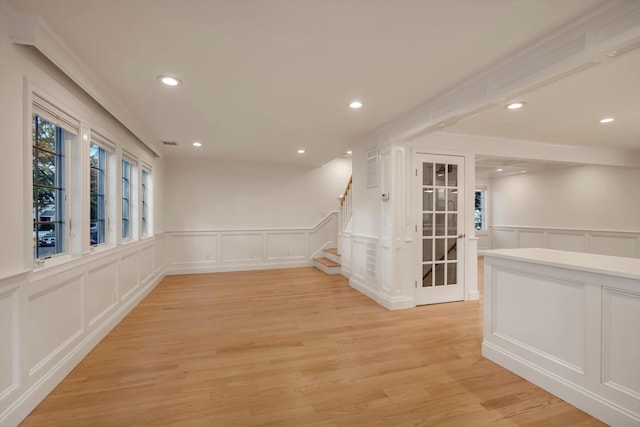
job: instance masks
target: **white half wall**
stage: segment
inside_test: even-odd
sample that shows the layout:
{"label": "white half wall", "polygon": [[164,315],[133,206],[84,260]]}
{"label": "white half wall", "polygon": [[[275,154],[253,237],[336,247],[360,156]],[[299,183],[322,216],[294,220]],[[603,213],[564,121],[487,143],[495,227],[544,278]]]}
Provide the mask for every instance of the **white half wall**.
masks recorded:
{"label": "white half wall", "polygon": [[485,277],[484,326],[482,351],[484,356],[612,426],[640,426],[640,376],[638,368],[640,349],[637,326],[640,319],[640,264],[638,260],[534,249],[490,251],[485,253]]}
{"label": "white half wall", "polygon": [[119,248],[105,251],[55,267],[37,271],[29,271],[0,279],[0,426],[17,426],[63,379],[164,277],[164,246],[167,239],[163,236],[157,236]]}
{"label": "white half wall", "polygon": [[338,241],[339,213],[335,211],[330,213],[314,226],[307,228],[285,228],[230,230],[168,231],[168,255],[167,274],[190,274],[223,271],[232,271],[304,267],[312,265],[312,259],[320,254],[324,248],[337,247]]}

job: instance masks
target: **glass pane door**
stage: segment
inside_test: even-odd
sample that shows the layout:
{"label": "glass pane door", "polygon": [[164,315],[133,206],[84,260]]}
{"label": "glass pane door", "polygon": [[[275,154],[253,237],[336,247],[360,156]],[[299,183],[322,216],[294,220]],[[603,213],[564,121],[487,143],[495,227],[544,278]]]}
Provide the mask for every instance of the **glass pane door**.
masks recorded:
{"label": "glass pane door", "polygon": [[459,245],[463,244],[462,234],[463,224],[463,210],[461,206],[464,200],[461,193],[463,189],[461,177],[463,169],[462,159],[457,157],[441,156],[430,156],[434,161],[421,161],[415,175],[420,179],[421,208],[420,215],[422,228],[419,237],[421,244],[421,279],[418,283],[418,288],[433,290],[432,294],[438,294],[432,302],[442,302],[450,300],[460,300],[463,295],[461,283],[460,249]]}

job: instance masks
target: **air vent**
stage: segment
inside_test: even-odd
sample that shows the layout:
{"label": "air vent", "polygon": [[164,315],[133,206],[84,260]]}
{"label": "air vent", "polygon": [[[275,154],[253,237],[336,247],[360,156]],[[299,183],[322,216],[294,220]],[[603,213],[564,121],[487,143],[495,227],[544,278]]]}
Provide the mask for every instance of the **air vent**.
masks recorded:
{"label": "air vent", "polygon": [[173,141],[162,141],[163,144],[169,146],[177,146],[178,144],[177,142]]}

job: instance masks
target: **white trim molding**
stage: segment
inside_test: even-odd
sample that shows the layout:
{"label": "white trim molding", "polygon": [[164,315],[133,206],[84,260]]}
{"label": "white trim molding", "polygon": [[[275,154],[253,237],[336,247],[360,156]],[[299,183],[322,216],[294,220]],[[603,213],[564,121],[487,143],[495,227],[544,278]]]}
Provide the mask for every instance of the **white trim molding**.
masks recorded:
{"label": "white trim molding", "polygon": [[32,46],[37,49],[114,117],[153,152],[158,157],[162,152],[158,139],[130,110],[102,81],[81,57],[77,55],[51,27],[46,24],[42,18],[16,12],[6,1],[0,1],[0,6],[10,18],[11,22],[10,37],[14,43]]}
{"label": "white trim molding", "polygon": [[586,229],[551,227],[511,226],[497,225],[491,227],[493,249],[530,248],[540,248],[582,252],[613,256],[633,258],[640,258],[640,231],[631,231],[600,229]]}
{"label": "white trim molding", "polygon": [[167,266],[167,274],[192,274],[217,272],[306,267],[313,265],[313,260],[324,248],[337,247],[338,243],[339,211],[333,211],[311,228],[269,228],[241,229],[220,229],[167,232],[168,243]]}

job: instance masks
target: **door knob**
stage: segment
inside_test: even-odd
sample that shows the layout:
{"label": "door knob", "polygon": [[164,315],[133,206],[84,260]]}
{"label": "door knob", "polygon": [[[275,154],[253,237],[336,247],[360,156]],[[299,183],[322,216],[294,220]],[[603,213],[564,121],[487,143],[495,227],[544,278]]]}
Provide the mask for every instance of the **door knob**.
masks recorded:
{"label": "door knob", "polygon": [[464,235],[466,234],[462,233],[458,235],[458,238],[463,238],[466,236]]}

